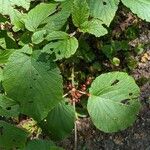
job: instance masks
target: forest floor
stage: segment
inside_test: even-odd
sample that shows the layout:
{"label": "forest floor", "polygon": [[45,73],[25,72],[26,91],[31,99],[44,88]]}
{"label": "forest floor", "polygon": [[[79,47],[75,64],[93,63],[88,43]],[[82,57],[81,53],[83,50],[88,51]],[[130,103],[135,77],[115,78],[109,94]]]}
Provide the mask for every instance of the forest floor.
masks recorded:
{"label": "forest floor", "polygon": [[[77,122],[78,150],[150,150],[150,45],[148,44],[149,45],[145,47],[143,52],[139,55],[135,56],[134,59],[138,61],[137,67],[130,72],[130,73],[135,79],[139,86],[140,86],[141,92],[140,100],[142,105],[141,110],[134,125],[123,131],[117,133],[107,134],[100,131],[96,129],[89,118],[81,118],[77,120]],[[141,32],[139,37],[134,40],[133,40],[129,43],[133,45],[139,43],[150,43],[150,30],[149,25],[148,25],[144,27],[144,31]],[[66,150],[72,150],[74,147],[74,133],[72,133],[72,135],[68,138],[60,142],[59,146],[60,145]]]}
{"label": "forest floor", "polygon": [[[115,133],[105,133],[97,129],[96,128],[89,117],[86,107],[87,101],[87,97],[81,97],[76,105],[76,110],[80,116],[76,121],[77,129],[77,150],[150,150],[150,24],[138,18],[134,15],[126,8],[121,5],[113,21],[109,27],[104,26],[108,29],[108,34],[102,37],[97,38],[89,34],[84,34],[80,33],[76,35],[79,40],[80,46],[75,54],[70,58],[63,60],[57,62],[60,68],[64,81],[64,94],[68,93],[67,89],[68,83],[72,83],[70,79],[72,67],[75,72],[75,81],[77,85],[77,89],[81,88],[83,84],[86,82],[89,76],[92,80],[103,73],[114,71],[121,71],[126,72],[133,77],[140,88],[141,92],[140,96],[141,108],[139,114],[137,114],[137,119],[133,125],[125,130]],[[75,144],[74,130],[70,135],[61,141],[55,143],[66,150],[74,150]],[[20,120],[19,126],[28,122],[32,120],[26,116],[21,115],[18,121],[14,119],[6,120],[6,118],[1,116],[0,120],[10,121],[10,123],[17,124]],[[46,133],[42,133],[40,138],[50,139],[44,134]],[[85,90],[87,93],[90,86],[90,83]],[[34,134],[31,138],[37,138]],[[72,26],[71,22],[69,25]]]}

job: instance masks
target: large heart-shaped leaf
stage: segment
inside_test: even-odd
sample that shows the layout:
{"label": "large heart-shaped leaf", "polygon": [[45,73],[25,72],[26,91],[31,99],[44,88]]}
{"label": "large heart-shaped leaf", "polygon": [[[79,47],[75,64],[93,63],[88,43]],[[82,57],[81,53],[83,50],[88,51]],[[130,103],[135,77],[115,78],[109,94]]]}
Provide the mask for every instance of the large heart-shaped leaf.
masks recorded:
{"label": "large heart-shaped leaf", "polygon": [[24,147],[27,140],[28,133],[21,129],[7,123],[3,121],[0,121],[0,149],[11,149],[22,148]]}
{"label": "large heart-shaped leaf", "polygon": [[130,8],[132,12],[136,14],[141,18],[145,20],[150,22],[150,0],[122,0],[123,4],[129,8]]}
{"label": "large heart-shaped leaf", "polygon": [[48,60],[46,63],[46,58],[44,58],[45,62],[43,62],[40,58],[34,58],[34,55],[30,55],[24,52],[30,52],[30,47],[29,50],[25,50],[27,51],[21,49],[22,52],[16,52],[12,54],[8,62],[6,67],[4,69],[4,76],[3,85],[5,89],[8,96],[14,100],[20,102],[21,112],[32,117],[36,120],[40,120],[47,116],[48,112],[56,105],[62,100],[62,94],[63,96],[62,87],[62,78],[58,69],[54,63],[50,63]]}
{"label": "large heart-shaped leaf", "polygon": [[139,94],[139,89],[135,82],[133,78],[129,76],[125,73],[119,72],[111,72],[113,73],[109,73],[103,74],[95,79],[92,84],[90,90],[90,92],[91,96],[89,97],[88,104],[88,110],[93,122],[97,128],[105,132],[114,132],[125,129],[126,128],[132,124],[135,120],[140,107],[140,104],[138,100]]}

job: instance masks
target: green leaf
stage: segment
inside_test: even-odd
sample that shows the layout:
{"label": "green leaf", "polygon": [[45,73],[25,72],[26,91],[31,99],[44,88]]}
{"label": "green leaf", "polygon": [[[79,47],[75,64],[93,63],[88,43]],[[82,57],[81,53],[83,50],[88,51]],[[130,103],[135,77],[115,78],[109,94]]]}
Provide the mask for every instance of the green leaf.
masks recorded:
{"label": "green leaf", "polygon": [[70,15],[71,13],[73,8],[73,4],[74,0],[66,0],[61,3],[62,9],[63,10],[67,11]]}
{"label": "green leaf", "polygon": [[87,21],[89,16],[89,8],[87,3],[86,0],[74,0],[73,9],[72,14],[72,18],[73,22],[76,27],[80,27],[80,25]]}
{"label": "green leaf", "polygon": [[32,41],[34,44],[38,44],[41,43],[44,39],[45,33],[46,35],[46,30],[40,30],[36,32],[32,35]]}
{"label": "green leaf", "polygon": [[9,15],[11,20],[11,23],[16,26],[16,27],[18,31],[21,27],[22,28],[23,25],[21,19],[22,19],[22,15],[16,8],[15,10],[15,6],[20,6],[27,10],[28,10],[30,6],[30,1],[32,0],[0,0],[0,13],[3,15]]}
{"label": "green leaf", "polygon": [[54,13],[55,14],[49,16],[49,17],[45,19],[43,23],[47,24],[42,28],[45,29],[50,32],[52,31],[56,31],[61,29],[66,24],[67,20],[68,19],[70,15],[72,10],[72,6],[73,0],[67,0],[63,2],[62,2],[60,6],[58,7],[58,11]]}
{"label": "green leaf", "polygon": [[14,32],[16,32],[20,30],[20,29],[24,29],[24,23],[23,19],[25,16],[26,15],[21,13],[17,10],[13,10],[13,12],[10,18],[11,19],[11,23],[14,25],[12,29],[13,29]]}
{"label": "green leaf", "polygon": [[34,149],[41,150],[49,150],[51,146],[54,146],[54,143],[50,141],[46,140],[32,140],[28,142],[26,148],[25,146],[24,150],[30,150]]}
{"label": "green leaf", "polygon": [[[89,16],[90,14],[88,5],[86,1],[87,0],[75,0],[74,3],[73,7],[72,16],[73,22],[76,27],[79,27],[79,31],[81,32],[93,34],[97,37],[103,36],[103,35],[107,34],[107,30],[102,26],[103,22],[101,20],[94,18],[90,20],[89,21]],[[94,1],[93,3],[95,3]]]}
{"label": "green leaf", "polygon": [[26,45],[27,44],[31,43],[31,39],[32,35],[31,32],[27,31],[23,33],[20,37],[18,44],[22,46]]}
{"label": "green leaf", "polygon": [[36,29],[40,26],[38,25],[42,25],[44,20],[50,15],[54,13],[56,10],[57,5],[55,4],[49,4],[41,3],[34,8],[30,10],[24,21],[25,21],[25,24],[26,28],[30,31],[36,31]]}
{"label": "green leaf", "polygon": [[89,5],[90,10],[90,14],[92,17],[100,19],[103,23],[103,24],[107,24],[105,25],[109,26],[114,17],[116,12],[118,8],[119,0],[87,0]]}
{"label": "green leaf", "polygon": [[31,55],[33,51],[31,46],[27,44],[25,45],[23,45],[25,46],[17,51],[20,52],[21,52],[28,55]]}
{"label": "green leaf", "polygon": [[136,15],[142,19],[146,20],[146,21],[150,22],[150,1],[148,0],[122,0],[123,4],[129,8],[130,8],[133,13],[138,14]]}
{"label": "green leaf", "polygon": [[111,61],[113,65],[118,66],[120,65],[120,59],[116,57],[113,57],[112,61]]}
{"label": "green leaf", "polygon": [[123,41],[125,40],[120,41],[116,41],[118,40],[114,41],[112,39],[111,43],[104,45],[103,46],[101,49],[104,54],[110,59],[113,59],[113,57],[117,56],[118,51],[128,51],[129,50],[129,46],[128,41]]}
{"label": "green leaf", "polygon": [[103,35],[107,34],[107,29],[102,26],[102,21],[101,21],[97,19],[92,19],[92,20],[84,22],[81,26],[80,29],[80,31],[86,33],[86,32],[94,35],[97,37],[103,36]]}
{"label": "green leaf", "polygon": [[17,45],[15,39],[13,38],[13,34],[10,32],[5,31],[7,30],[0,30],[0,47],[2,47],[4,49],[8,49],[17,48]]}
{"label": "green leaf", "polygon": [[58,60],[64,58],[68,58],[75,53],[78,47],[78,41],[75,37],[71,36],[64,32],[60,31],[55,31],[51,33],[45,38],[49,41],[52,41],[44,47],[42,52],[45,52],[51,54],[54,52],[56,56],[56,60]]}
{"label": "green leaf", "polygon": [[2,64],[7,63],[8,59],[13,52],[15,51],[13,50],[1,50],[0,53],[0,64]]}
{"label": "green leaf", "polygon": [[2,15],[1,13],[0,16],[0,23],[6,23],[8,21],[7,17]]}
{"label": "green leaf", "polygon": [[3,95],[0,95],[0,114],[1,116],[10,117],[15,117],[19,115],[19,105],[15,102],[17,101],[14,101],[11,99]]}
{"label": "green leaf", "polygon": [[85,61],[87,63],[91,62],[95,60],[95,55],[92,50],[91,47],[90,47],[88,42],[84,39],[80,39],[79,42],[79,47],[77,52],[77,56],[75,57],[78,57]]}
{"label": "green leaf", "polygon": [[32,140],[28,142],[27,145],[23,150],[64,150],[60,148],[55,146],[53,142],[45,140]]}
{"label": "green leaf", "polygon": [[7,123],[3,121],[0,121],[0,148],[3,149],[3,148],[6,149],[15,149],[16,147],[20,148],[24,147],[27,140],[27,136],[28,136],[27,132],[26,132],[23,130]]}
{"label": "green leaf", "polygon": [[42,59],[46,62],[43,62],[40,58],[41,56],[37,57],[39,58],[34,58],[34,55],[29,55],[24,53],[18,52],[12,54],[8,62],[6,67],[4,69],[4,76],[3,85],[6,92],[8,96],[9,97],[16,101],[20,103],[21,111],[23,113],[32,117],[37,121],[41,120],[46,117],[49,111],[62,100],[62,94],[63,96],[62,87],[62,77],[60,76],[60,72],[54,63],[50,63],[48,60],[47,62],[45,57]]}
{"label": "green leaf", "polygon": [[75,113],[73,107],[70,105],[65,104],[65,102],[61,102],[61,103],[57,105],[54,109],[50,111],[46,119],[47,123],[47,127],[49,132],[57,139],[62,139],[69,135],[72,131],[74,126],[75,118]]}
{"label": "green leaf", "polygon": [[136,116],[139,111],[140,106],[140,102],[138,101],[139,93],[140,91],[133,78],[122,72],[111,72],[113,73],[109,73],[103,74],[96,78],[93,82],[90,89],[90,95],[88,102],[87,108],[90,115],[95,126],[99,129],[105,132],[114,132],[125,129],[126,128],[133,124],[136,118]]}
{"label": "green leaf", "polygon": [[57,2],[62,2],[67,0],[54,0]]}
{"label": "green leaf", "polygon": [[0,66],[0,83],[3,79],[3,70]]}
{"label": "green leaf", "polygon": [[27,10],[28,10],[30,6],[30,1],[32,0],[12,0],[14,1],[10,0],[7,0],[3,1],[5,0],[0,0],[0,6],[1,4],[0,13],[2,13],[4,15],[9,15],[10,12],[9,12],[12,8],[13,10],[15,6],[20,6],[26,9]]}
{"label": "green leaf", "polygon": [[66,33],[62,31],[54,31],[50,33],[46,36],[45,40],[46,39],[48,41],[58,40],[62,40],[66,39],[66,41],[69,37],[70,36]]}

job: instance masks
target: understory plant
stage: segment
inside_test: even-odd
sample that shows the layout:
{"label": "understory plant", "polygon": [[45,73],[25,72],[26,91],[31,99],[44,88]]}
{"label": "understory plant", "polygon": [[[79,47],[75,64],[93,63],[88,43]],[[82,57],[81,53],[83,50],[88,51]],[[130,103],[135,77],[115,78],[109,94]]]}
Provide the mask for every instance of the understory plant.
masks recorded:
{"label": "understory plant", "polygon": [[[82,94],[88,97],[86,108],[91,119],[94,125],[100,130],[107,133],[117,132],[125,129],[133,124],[140,109],[139,95],[140,91],[133,78],[126,73],[117,71],[105,73],[100,75],[91,83],[86,83],[91,85],[89,89],[78,90],[75,82],[74,63],[72,60],[71,86],[68,91],[63,90],[63,77],[58,66],[63,61],[72,57],[81,47],[86,50],[82,42],[87,35],[92,35],[97,38],[107,34],[110,24],[114,17],[118,9],[119,5],[123,5],[130,9],[135,14],[143,20],[150,21],[150,0],[51,0],[44,2],[29,0],[0,0],[0,83],[0,114],[1,118],[0,125],[0,149],[17,149],[30,150],[35,149],[48,150],[61,149],[48,139],[60,140],[66,137],[75,129],[75,144],[77,139],[76,128],[76,121],[78,117],[76,110],[76,103],[80,102],[79,101]],[[17,123],[20,118],[22,119],[20,124]],[[45,135],[40,138],[41,133]],[[74,145],[76,150],[77,144]]]}

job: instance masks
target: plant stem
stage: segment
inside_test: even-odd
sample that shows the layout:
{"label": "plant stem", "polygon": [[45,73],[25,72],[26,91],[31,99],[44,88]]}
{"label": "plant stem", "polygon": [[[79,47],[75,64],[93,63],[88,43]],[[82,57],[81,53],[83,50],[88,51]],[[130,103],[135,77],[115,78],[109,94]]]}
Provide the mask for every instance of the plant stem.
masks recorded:
{"label": "plant stem", "polygon": [[70,94],[70,91],[68,92],[67,93],[63,95],[63,99],[64,98]]}
{"label": "plant stem", "polygon": [[[77,150],[77,126],[76,121],[75,119],[74,128],[74,150]],[[71,78],[73,88],[75,85],[74,76],[75,78],[74,71],[74,64],[73,64]],[[76,114],[76,105],[74,99],[73,101],[73,105],[75,114]],[[76,115],[75,118],[76,119],[77,119]]]}
{"label": "plant stem", "polygon": [[74,33],[70,33],[70,37],[72,37],[78,32],[76,31],[72,32]]}
{"label": "plant stem", "polygon": [[78,92],[84,95],[87,95],[89,93],[78,90]]}

